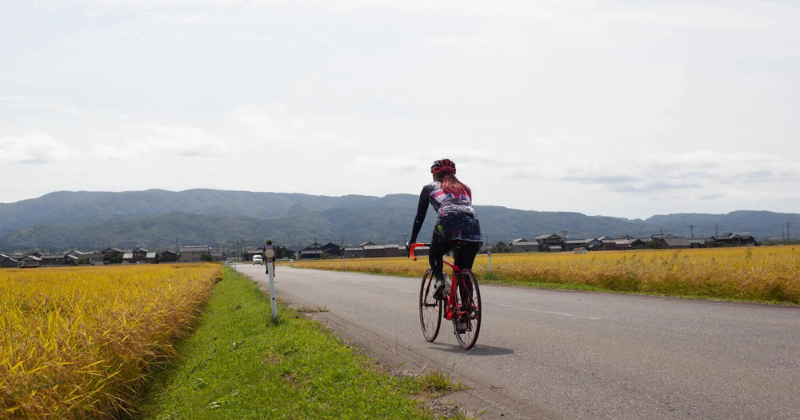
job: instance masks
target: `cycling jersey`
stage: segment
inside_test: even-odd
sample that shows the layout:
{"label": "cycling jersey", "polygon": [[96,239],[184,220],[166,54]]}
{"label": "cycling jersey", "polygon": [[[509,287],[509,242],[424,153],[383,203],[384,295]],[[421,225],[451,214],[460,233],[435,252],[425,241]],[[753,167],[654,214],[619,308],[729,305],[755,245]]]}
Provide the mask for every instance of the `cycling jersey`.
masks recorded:
{"label": "cycling jersey", "polygon": [[432,239],[435,242],[448,242],[458,240],[472,242],[482,242],[480,227],[476,213],[471,204],[471,197],[466,194],[445,193],[439,181],[424,186],[420,195],[418,209],[412,232],[411,243],[416,242],[417,237],[425,218],[428,205],[432,205],[438,216]]}

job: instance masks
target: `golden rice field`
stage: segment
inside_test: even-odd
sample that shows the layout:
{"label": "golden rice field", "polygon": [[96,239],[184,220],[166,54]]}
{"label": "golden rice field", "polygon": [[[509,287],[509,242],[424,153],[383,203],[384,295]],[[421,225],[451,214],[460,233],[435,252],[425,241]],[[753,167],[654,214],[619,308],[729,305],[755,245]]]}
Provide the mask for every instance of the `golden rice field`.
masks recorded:
{"label": "golden rice field", "polygon": [[[488,273],[487,255],[478,255],[473,270],[480,280],[495,279],[507,282],[527,282],[591,286],[607,290],[730,299],[800,303],[800,248],[778,247],[693,249],[681,250],[603,251],[584,254],[558,253],[492,254],[493,273]],[[416,262],[403,258],[379,259],[347,259],[345,265],[347,270],[372,273],[411,276],[421,276],[428,266],[428,257],[420,257]],[[342,270],[342,260],[321,260],[317,261],[295,261],[295,267],[317,269]]]}
{"label": "golden rice field", "polygon": [[129,401],[144,386],[144,378],[152,369],[175,355],[173,345],[176,338],[186,335],[201,312],[202,305],[209,299],[216,281],[222,277],[221,266],[209,264],[118,267],[48,268],[21,270],[0,270],[0,418],[109,418],[128,410]]}

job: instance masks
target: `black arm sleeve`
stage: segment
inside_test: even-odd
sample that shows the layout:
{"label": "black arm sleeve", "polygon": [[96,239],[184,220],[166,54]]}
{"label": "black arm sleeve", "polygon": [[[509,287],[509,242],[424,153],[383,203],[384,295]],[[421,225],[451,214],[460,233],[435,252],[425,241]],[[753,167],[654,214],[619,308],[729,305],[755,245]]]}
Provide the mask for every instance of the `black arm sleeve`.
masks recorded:
{"label": "black arm sleeve", "polygon": [[427,187],[422,190],[420,195],[417,213],[414,222],[411,238],[409,243],[415,243],[418,235],[426,216],[427,210],[429,203],[429,198],[430,192]]}

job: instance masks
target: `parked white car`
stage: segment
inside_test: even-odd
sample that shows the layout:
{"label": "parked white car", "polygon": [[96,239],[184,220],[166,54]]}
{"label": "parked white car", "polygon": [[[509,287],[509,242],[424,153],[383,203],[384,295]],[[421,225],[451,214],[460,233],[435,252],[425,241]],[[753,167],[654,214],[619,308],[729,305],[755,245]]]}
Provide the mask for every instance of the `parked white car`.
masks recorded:
{"label": "parked white car", "polygon": [[253,258],[253,265],[263,265],[263,260],[262,256],[258,255],[255,255]]}

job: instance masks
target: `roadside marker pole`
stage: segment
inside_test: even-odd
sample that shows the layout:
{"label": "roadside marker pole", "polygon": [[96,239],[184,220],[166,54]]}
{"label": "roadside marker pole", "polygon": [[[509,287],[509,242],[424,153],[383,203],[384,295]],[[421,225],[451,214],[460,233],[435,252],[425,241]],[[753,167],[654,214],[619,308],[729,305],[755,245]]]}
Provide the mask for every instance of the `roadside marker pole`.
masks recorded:
{"label": "roadside marker pole", "polygon": [[237,278],[237,268],[236,261],[234,261],[234,270],[235,278]]}
{"label": "roadside marker pole", "polygon": [[277,317],[277,309],[275,292],[274,281],[274,264],[272,260],[268,260],[269,282],[270,294],[272,317],[274,321]]}
{"label": "roadside marker pole", "polygon": [[492,254],[490,249],[487,253],[488,255],[488,270],[490,274],[492,271],[492,265],[491,256]]}

